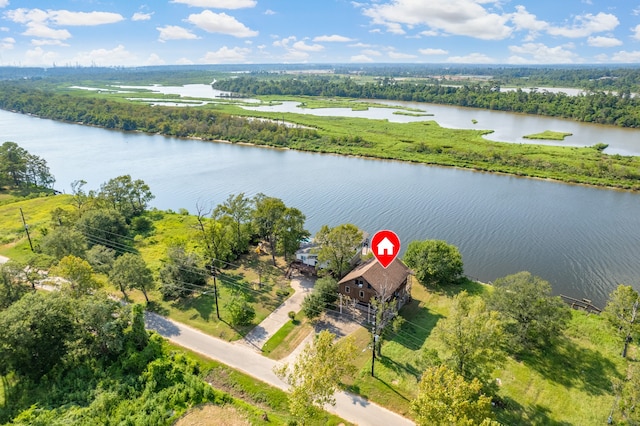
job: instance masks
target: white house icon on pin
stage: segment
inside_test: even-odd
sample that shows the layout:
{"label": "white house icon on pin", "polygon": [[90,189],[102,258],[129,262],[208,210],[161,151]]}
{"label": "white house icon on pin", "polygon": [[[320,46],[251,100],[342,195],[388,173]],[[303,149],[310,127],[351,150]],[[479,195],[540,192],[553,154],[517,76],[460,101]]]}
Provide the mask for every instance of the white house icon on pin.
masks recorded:
{"label": "white house icon on pin", "polygon": [[377,254],[380,256],[392,256],[394,253],[394,245],[389,239],[385,237],[377,246]]}

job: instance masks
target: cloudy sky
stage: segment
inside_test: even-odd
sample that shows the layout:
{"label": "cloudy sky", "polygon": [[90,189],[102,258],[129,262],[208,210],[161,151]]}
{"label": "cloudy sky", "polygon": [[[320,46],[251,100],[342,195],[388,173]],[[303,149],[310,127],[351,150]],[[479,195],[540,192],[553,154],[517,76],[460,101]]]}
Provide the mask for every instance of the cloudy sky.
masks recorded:
{"label": "cloudy sky", "polygon": [[519,64],[640,63],[640,0],[262,0],[0,0],[0,65],[42,66],[85,65],[144,65],[238,63],[464,63]]}

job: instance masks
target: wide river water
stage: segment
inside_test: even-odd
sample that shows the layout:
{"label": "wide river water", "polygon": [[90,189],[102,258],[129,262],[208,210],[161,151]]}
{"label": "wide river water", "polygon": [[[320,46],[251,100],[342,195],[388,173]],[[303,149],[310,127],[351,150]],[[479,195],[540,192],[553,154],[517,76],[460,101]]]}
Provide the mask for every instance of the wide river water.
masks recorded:
{"label": "wide river water", "polygon": [[115,131],[64,123],[0,111],[0,141],[14,141],[32,153],[45,158],[57,180],[56,188],[69,193],[72,180],[85,179],[89,189],[97,189],[101,183],[122,174],[129,174],[148,183],[156,197],[152,205],[162,209],[187,209],[194,213],[196,203],[217,205],[233,194],[243,192],[251,196],[260,192],[283,199],[286,204],[300,209],[307,215],[307,228],[314,234],[324,223],[331,226],[351,222],[372,234],[379,229],[392,229],[398,234],[404,247],[413,239],[443,239],[461,249],[466,274],[485,282],[520,271],[526,270],[551,282],[555,293],[589,298],[602,307],[611,290],[621,282],[640,288],[640,194],[449,168],[273,149]]}

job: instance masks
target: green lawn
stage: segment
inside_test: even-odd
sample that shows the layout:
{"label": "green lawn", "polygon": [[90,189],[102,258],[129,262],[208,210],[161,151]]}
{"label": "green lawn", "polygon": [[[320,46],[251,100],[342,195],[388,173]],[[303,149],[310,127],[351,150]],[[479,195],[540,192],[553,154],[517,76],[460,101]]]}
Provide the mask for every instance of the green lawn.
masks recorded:
{"label": "green lawn", "polygon": [[[500,382],[498,396],[504,401],[505,408],[496,408],[497,419],[505,424],[531,424],[572,425],[605,424],[614,400],[611,384],[611,379],[624,377],[628,362],[619,357],[621,346],[611,335],[602,318],[574,310],[571,321],[559,344],[554,348],[538,355],[530,354],[517,360],[511,357],[493,373]],[[367,348],[370,342],[370,333],[365,330],[358,331],[355,335],[358,346],[362,351],[356,360],[360,373],[352,380],[346,380],[349,389],[410,418],[410,402],[416,395],[417,385],[425,365],[423,358],[424,349],[438,349],[438,344],[431,336],[431,332],[439,320],[448,316],[451,295],[463,289],[475,294],[482,294],[491,288],[478,284],[468,283],[461,287],[440,292],[432,292],[419,285],[414,285],[412,292],[414,300],[400,311],[408,322],[399,333],[383,344],[382,358],[375,361],[375,378],[371,378],[371,352]]]}

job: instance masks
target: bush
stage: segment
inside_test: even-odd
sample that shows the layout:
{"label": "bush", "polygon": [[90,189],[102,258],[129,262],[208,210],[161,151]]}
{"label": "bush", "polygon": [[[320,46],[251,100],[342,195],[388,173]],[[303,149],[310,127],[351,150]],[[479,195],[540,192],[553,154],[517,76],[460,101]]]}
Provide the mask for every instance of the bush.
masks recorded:
{"label": "bush", "polygon": [[231,324],[235,326],[245,326],[250,324],[255,317],[255,309],[247,301],[243,296],[234,295],[230,301],[225,306],[229,313]]}

